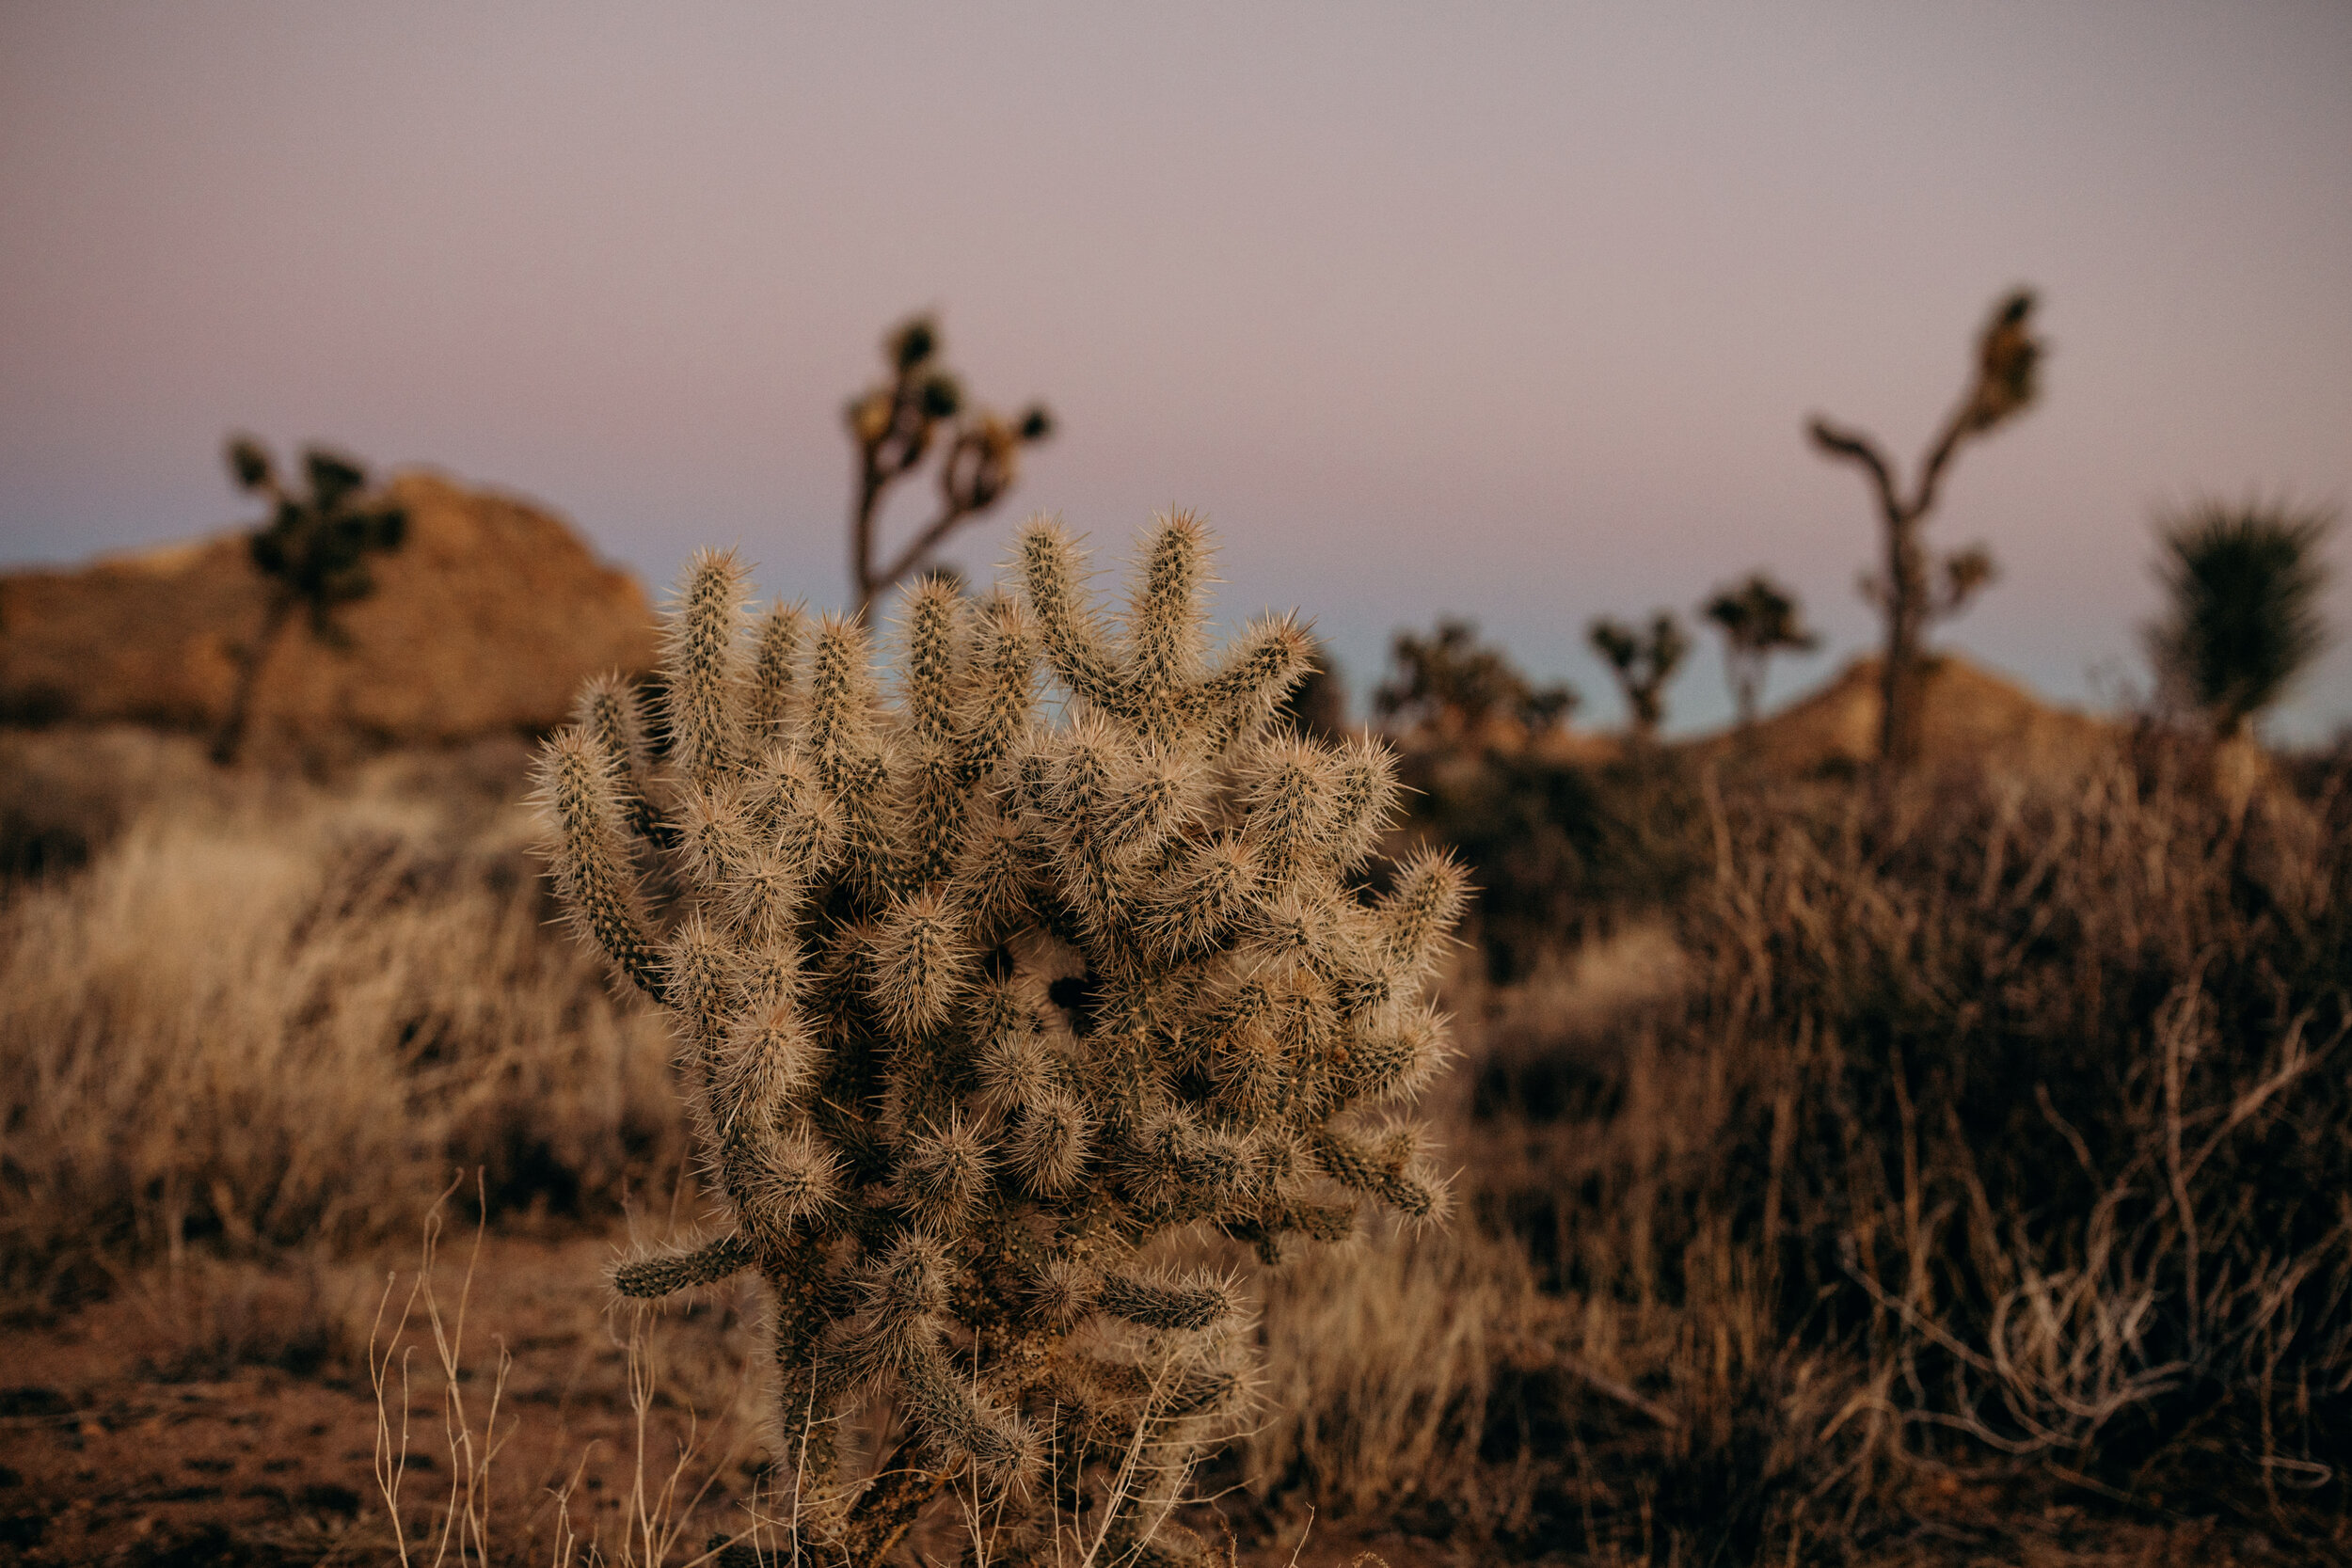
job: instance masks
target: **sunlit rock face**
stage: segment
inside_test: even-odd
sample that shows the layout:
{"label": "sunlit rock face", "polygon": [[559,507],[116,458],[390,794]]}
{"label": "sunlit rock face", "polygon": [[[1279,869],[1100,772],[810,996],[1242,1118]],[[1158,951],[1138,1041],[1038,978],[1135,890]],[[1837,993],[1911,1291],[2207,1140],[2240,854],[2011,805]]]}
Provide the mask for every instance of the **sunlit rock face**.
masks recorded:
{"label": "sunlit rock face", "polygon": [[[374,591],[332,611],[337,636],[318,636],[304,614],[292,615],[263,651],[251,728],[256,751],[333,752],[384,745],[449,743],[503,732],[543,730],[562,721],[581,681],[603,672],[639,673],[654,663],[653,615],[643,588],[624,570],[602,563],[562,519],[522,499],[469,488],[437,474],[410,470],[391,480],[387,496],[407,511],[406,537],[398,549],[371,559]],[[0,577],[0,721],[17,724],[132,722],[203,731],[223,721],[245,658],[266,623],[269,584],[252,565],[242,535],[229,534],[99,561],[82,569],[22,571]]]}

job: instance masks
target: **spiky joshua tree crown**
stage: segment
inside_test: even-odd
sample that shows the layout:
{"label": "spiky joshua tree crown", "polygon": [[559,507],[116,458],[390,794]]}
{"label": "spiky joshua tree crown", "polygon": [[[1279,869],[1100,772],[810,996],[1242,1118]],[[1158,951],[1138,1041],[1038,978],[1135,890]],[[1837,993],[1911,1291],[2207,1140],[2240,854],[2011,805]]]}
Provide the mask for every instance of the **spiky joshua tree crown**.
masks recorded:
{"label": "spiky joshua tree crown", "polygon": [[[716,1241],[622,1264],[617,1289],[648,1298],[757,1269],[772,1291],[783,1432],[804,1517],[835,1555],[861,1565],[883,1559],[934,1495],[969,1485],[999,1525],[991,1560],[1052,1554],[1053,1520],[1084,1517],[1086,1536],[1145,1560],[1184,1555],[1161,1522],[1171,1497],[1133,1462],[1197,1440],[1242,1387],[1233,1279],[1148,1264],[1145,1248],[1190,1227],[1248,1241],[1271,1263],[1292,1239],[1342,1240],[1367,1204],[1426,1219],[1445,1202],[1413,1126],[1394,1117],[1446,1056],[1444,1022],[1422,996],[1466,891],[1459,867],[1433,855],[1401,864],[1379,897],[1358,883],[1394,802],[1391,759],[1377,740],[1321,744],[1270,725],[1279,701],[1307,670],[1308,637],[1290,618],[1259,622],[1212,659],[1200,597],[1208,538],[1182,515],[1152,531],[1123,615],[1099,616],[1083,587],[1084,559],[1058,524],[1034,521],[1020,534],[1013,591],[972,600],[934,578],[906,595],[895,702],[883,699],[860,622],[780,607],[747,620],[744,570],[726,553],[698,557],[666,622],[660,701],[667,755],[657,765],[630,687],[599,682],[540,762],[556,883],[580,929],[675,1021],[710,1175],[731,1212]],[[1040,658],[1068,700],[1041,717]],[[849,1431],[875,1446],[852,1467]]]}

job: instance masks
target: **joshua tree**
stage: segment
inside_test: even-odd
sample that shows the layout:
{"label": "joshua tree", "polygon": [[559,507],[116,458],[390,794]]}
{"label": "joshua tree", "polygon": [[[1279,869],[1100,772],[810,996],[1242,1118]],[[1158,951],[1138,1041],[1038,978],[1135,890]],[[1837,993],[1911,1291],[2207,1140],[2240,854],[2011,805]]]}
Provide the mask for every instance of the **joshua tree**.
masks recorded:
{"label": "joshua tree", "polygon": [[1983,546],[1972,546],[1933,565],[1920,533],[1949,464],[1963,443],[1989,433],[2029,407],[2038,393],[2038,368],[2045,347],[2031,332],[2034,293],[2020,288],[1998,301],[1979,340],[1973,381],[1925,454],[1909,494],[1901,493],[1894,469],[1872,437],[1817,416],[1809,422],[1809,436],[1823,454],[1853,462],[1866,472],[1880,506],[1885,544],[1885,571],[1864,578],[1864,594],[1882,610],[1886,622],[1881,755],[1899,767],[1917,755],[1924,634],[1930,623],[1954,615],[1995,576],[1993,557]]}
{"label": "joshua tree", "polygon": [[[960,380],[939,365],[940,339],[935,321],[919,315],[900,325],[883,342],[888,377],[848,404],[844,416],[859,453],[859,475],[851,515],[852,574],[860,610],[866,612],[885,591],[914,574],[929,555],[956,527],[996,505],[1017,480],[1019,449],[1049,437],[1055,425],[1044,404],[1035,404],[1009,421],[984,408],[967,412]],[[948,421],[946,452],[939,468],[940,509],[915,539],[885,564],[878,564],[876,529],[880,507],[890,486],[920,467]]]}
{"label": "joshua tree", "polygon": [[1634,737],[1645,742],[1654,737],[1663,717],[1663,691],[1689,653],[1689,640],[1672,611],[1661,610],[1655,611],[1645,635],[1605,616],[1591,623],[1588,635],[1592,645],[1608,661],[1625,697]]}
{"label": "joshua tree", "polygon": [[1507,720],[1536,733],[1556,727],[1580,702],[1579,693],[1563,682],[1534,688],[1501,648],[1480,644],[1473,623],[1445,618],[1428,638],[1399,632],[1392,642],[1393,673],[1374,691],[1374,706],[1380,717],[1406,727],[1426,729],[1450,741],[1478,734],[1496,719]]}
{"label": "joshua tree", "polygon": [[[1424,1220],[1445,1204],[1411,1124],[1365,1115],[1410,1101],[1446,1056],[1444,1022],[1422,998],[1465,895],[1462,871],[1442,857],[1412,859],[1376,900],[1353,886],[1394,802],[1391,756],[1377,741],[1321,744],[1268,723],[1304,667],[1307,635],[1289,618],[1256,624],[1219,659],[1204,647],[1204,531],[1179,515],[1152,535],[1124,615],[1106,624],[1085,600],[1083,559],[1057,525],[1032,522],[1018,540],[1019,598],[998,591],[974,603],[936,576],[909,593],[894,705],[878,693],[862,620],[771,610],[746,642],[742,572],[731,555],[702,555],[689,570],[663,637],[667,764],[651,768],[631,687],[598,683],[540,763],[556,884],[580,930],[673,1019],[724,1224],[712,1238],[620,1266],[621,1292],[649,1298],[756,1270],[771,1291],[787,1472],[824,1562],[882,1563],[930,1500],[950,1488],[972,1506],[983,1561],[1186,1561],[1163,1525],[1186,1452],[1235,1401],[1243,1352],[1233,1279],[1148,1266],[1138,1255],[1153,1240],[1202,1225],[1251,1243],[1269,1264],[1294,1241],[1343,1238],[1366,1203]],[[652,802],[677,839],[666,864],[685,895],[659,919],[638,872],[658,851],[632,825],[632,802]],[[1035,692],[1039,654],[1069,700],[1048,724]],[[876,1446],[853,1467],[837,1451],[861,1429]]]}
{"label": "joshua tree", "polygon": [[2330,511],[2256,503],[2236,506],[2203,499],[2158,520],[2160,556],[2155,571],[2169,599],[2165,615],[2147,631],[2150,651],[2162,679],[2185,701],[2208,716],[2218,735],[2228,740],[2242,735],[2250,721],[2280,699],[2328,641],[2318,603],[2328,574],[2318,553],[2334,519]]}
{"label": "joshua tree", "polygon": [[1719,590],[1703,607],[1703,615],[1716,625],[1724,639],[1727,679],[1734,695],[1740,728],[1752,725],[1758,712],[1769,660],[1776,652],[1808,652],[1819,646],[1819,636],[1804,625],[1801,602],[1795,594],[1760,570],[1738,584]]}
{"label": "joshua tree", "polygon": [[267,499],[272,509],[269,520],[247,536],[249,557],[269,584],[262,626],[243,653],[231,703],[212,749],[216,762],[232,762],[242,748],[250,719],[251,705],[265,663],[295,609],[307,609],[311,633],[331,645],[342,646],[349,640],[332,616],[336,606],[366,596],[375,586],[368,558],[398,548],[405,537],[407,516],[402,507],[368,501],[369,477],[358,462],[317,446],[303,453],[308,495],[294,495],[282,484],[268,451],[255,438],[240,436],[227,443],[226,459],[238,488]]}

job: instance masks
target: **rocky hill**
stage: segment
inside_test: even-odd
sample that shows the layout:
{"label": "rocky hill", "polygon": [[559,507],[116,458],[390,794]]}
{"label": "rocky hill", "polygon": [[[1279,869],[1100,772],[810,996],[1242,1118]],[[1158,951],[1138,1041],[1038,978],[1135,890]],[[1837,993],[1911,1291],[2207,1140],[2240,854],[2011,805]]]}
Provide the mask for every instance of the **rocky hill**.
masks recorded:
{"label": "rocky hill", "polygon": [[[1921,756],[1927,762],[1998,759],[2005,767],[2025,770],[2077,764],[2114,738],[2113,726],[2089,715],[2046,704],[2029,690],[1953,653],[1931,660],[1922,699]],[[1868,762],[1876,757],[1883,702],[1880,660],[1867,657],[1855,659],[1821,689],[1756,724],[1749,736],[1723,735],[1697,743],[1712,747],[1745,743],[1751,754],[1773,768],[1800,771]]]}
{"label": "rocky hill", "polygon": [[[653,662],[653,614],[644,591],[628,573],[601,562],[556,515],[518,499],[469,488],[436,473],[408,470],[391,480],[387,493],[408,511],[407,538],[397,551],[371,560],[376,591],[334,611],[342,640],[320,639],[297,614],[267,651],[255,698],[252,751],[336,754],[390,745],[444,744],[561,722],[580,682],[599,671],[643,671]],[[268,588],[250,562],[242,535],[229,534],[99,561],[79,570],[26,570],[0,575],[0,721],[17,725],[132,722],[201,732],[219,724],[229,706],[244,654],[263,624]]]}

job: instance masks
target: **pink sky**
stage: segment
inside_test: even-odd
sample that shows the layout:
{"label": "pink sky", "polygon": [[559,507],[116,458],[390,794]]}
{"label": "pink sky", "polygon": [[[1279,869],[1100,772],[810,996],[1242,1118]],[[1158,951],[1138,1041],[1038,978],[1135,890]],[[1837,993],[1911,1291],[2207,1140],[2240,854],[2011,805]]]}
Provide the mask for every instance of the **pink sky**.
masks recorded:
{"label": "pink sky", "polygon": [[[1010,503],[949,553],[984,569],[1024,512],[1054,509],[1116,553],[1155,507],[1203,509],[1226,539],[1227,612],[1295,604],[1315,616],[1361,689],[1397,627],[1470,614],[1537,673],[1580,684],[1588,722],[1615,722],[1619,705],[1582,641],[1591,616],[1690,607],[1719,580],[1763,563],[1804,592],[1831,652],[1776,673],[1786,695],[1867,644],[1872,623],[1851,587],[1875,544],[1862,486],[1803,445],[1801,418],[1820,408],[1915,453],[1959,388],[1969,338],[1998,290],[2037,284],[2053,349],[2042,407],[1963,457],[1933,535],[1994,545],[2007,576],[1947,640],[2062,697],[2093,703],[2143,677],[2135,627],[2152,611],[2147,515],[2200,489],[2352,501],[2352,6],[2103,5],[1279,7],[10,6],[0,9],[0,562],[63,562],[237,521],[216,452],[228,429],[336,442],[382,465],[423,462],[543,499],[657,584],[700,542],[740,543],[772,593],[842,596],[843,397],[873,374],[878,333],[912,307],[943,310],[951,359],[985,400],[1049,399],[1063,421]],[[2308,739],[2352,720],[2352,525],[2335,541],[2337,646],[2276,726]],[[1727,705],[1711,641],[1671,696],[1678,728],[1720,719]]]}

